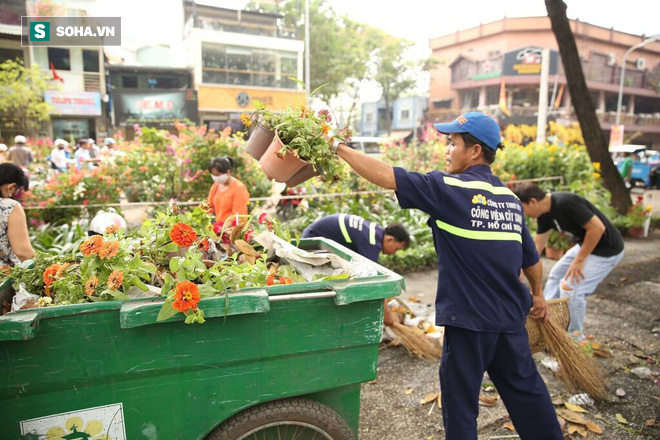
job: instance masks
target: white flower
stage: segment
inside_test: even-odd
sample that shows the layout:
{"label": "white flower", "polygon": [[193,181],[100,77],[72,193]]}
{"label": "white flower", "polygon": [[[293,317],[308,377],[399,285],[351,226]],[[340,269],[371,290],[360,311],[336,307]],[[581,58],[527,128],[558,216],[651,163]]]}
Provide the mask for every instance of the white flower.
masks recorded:
{"label": "white flower", "polygon": [[44,307],[51,304],[52,302],[52,298],[50,297],[40,297],[37,302],[37,306],[40,307]]}

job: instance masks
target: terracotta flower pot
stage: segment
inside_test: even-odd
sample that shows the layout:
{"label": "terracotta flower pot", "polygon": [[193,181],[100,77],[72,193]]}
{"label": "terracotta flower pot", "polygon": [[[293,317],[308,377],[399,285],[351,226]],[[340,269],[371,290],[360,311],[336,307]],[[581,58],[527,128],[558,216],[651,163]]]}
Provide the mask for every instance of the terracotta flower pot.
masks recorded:
{"label": "terracotta flower pot", "polygon": [[643,238],[644,234],[644,228],[642,227],[638,227],[630,226],[628,229],[628,235],[633,238]]}
{"label": "terracotta flower pot", "polygon": [[558,260],[563,256],[565,252],[563,250],[550,247],[546,247],[545,250],[545,254],[547,258],[554,260]]}
{"label": "terracotta flower pot", "polygon": [[289,179],[285,182],[288,187],[294,187],[316,176],[321,174],[315,169],[313,165],[307,164],[297,172]]}
{"label": "terracotta flower pot", "polygon": [[245,149],[251,156],[257,160],[260,160],[263,155],[267,150],[275,135],[275,132],[258,123],[257,123],[255,128],[248,140],[246,144]]}
{"label": "terracotta flower pot", "polygon": [[298,158],[288,151],[281,158],[276,154],[282,149],[284,145],[276,132],[272,142],[260,160],[262,168],[267,176],[281,183],[285,183],[308,163]]}

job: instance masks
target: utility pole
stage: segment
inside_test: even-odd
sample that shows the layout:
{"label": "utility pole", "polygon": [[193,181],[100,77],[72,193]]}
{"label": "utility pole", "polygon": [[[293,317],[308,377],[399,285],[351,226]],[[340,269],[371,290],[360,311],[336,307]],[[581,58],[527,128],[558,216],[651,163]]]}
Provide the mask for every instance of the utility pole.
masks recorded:
{"label": "utility pole", "polygon": [[311,101],[310,100],[310,40],[310,31],[309,0],[305,0],[305,82],[307,102]]}
{"label": "utility pole", "polygon": [[549,70],[549,60],[550,56],[549,49],[545,48],[542,52],[541,72],[539,98],[537,118],[537,130],[536,143],[542,143],[546,142],[546,128],[548,109],[548,92]]}
{"label": "utility pole", "polygon": [[627,58],[629,54],[633,51],[646,45],[652,42],[660,40],[660,33],[653,36],[631,47],[625,52],[622,63],[619,89],[618,96],[616,118],[616,126],[620,125],[620,120],[622,101],[622,91],[624,83],[626,66]]}

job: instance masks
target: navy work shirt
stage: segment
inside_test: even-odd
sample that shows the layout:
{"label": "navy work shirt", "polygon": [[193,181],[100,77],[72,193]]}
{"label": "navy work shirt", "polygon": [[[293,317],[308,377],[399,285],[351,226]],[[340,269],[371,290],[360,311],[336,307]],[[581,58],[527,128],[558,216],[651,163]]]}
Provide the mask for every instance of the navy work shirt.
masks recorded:
{"label": "navy work shirt", "polygon": [[384,237],[384,229],[380,226],[370,222],[358,216],[342,214],[334,214],[321,218],[306,228],[302,234],[302,238],[319,237],[327,238],[339,243],[370,260],[378,263],[379,254],[382,249],[382,244]]}
{"label": "navy work shirt", "polygon": [[519,279],[520,269],[535,265],[539,259],[533,240],[526,226],[522,205],[516,196],[495,176],[488,165],[475,165],[458,175],[435,171],[425,174],[410,172],[398,167],[394,168],[399,203],[402,208],[415,208],[430,214],[428,225],[432,228],[439,270],[436,304],[436,324],[460,327],[475,331],[514,332],[523,328],[532,303],[530,291]]}

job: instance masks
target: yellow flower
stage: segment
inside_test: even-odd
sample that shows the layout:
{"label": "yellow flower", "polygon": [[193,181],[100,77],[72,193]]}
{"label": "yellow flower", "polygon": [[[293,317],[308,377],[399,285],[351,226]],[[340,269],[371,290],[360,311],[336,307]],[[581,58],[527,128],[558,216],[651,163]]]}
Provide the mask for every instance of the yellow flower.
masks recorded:
{"label": "yellow flower", "polygon": [[245,114],[241,114],[241,121],[246,127],[250,127],[252,125],[252,121],[249,115]]}
{"label": "yellow flower", "polygon": [[595,173],[594,171],[593,176],[595,179],[599,179],[601,176],[601,174],[596,172]]}
{"label": "yellow flower", "polygon": [[554,162],[555,161],[555,157],[551,156],[549,159],[550,162]]}
{"label": "yellow flower", "polygon": [[598,162],[593,162],[593,167],[596,171],[600,171],[601,169],[601,164]]}

